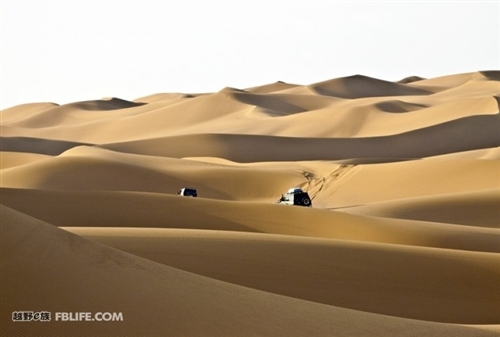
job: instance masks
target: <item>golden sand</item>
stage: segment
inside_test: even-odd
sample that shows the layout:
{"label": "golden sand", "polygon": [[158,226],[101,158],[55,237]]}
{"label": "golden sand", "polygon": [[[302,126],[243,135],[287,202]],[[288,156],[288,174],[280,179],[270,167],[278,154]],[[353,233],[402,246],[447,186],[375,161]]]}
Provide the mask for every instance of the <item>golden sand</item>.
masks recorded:
{"label": "golden sand", "polygon": [[[1,111],[1,336],[493,336],[500,336],[500,71],[485,71],[425,79],[413,76],[395,83],[358,75],[305,85],[277,82],[247,89],[225,88],[215,93],[160,93],[130,101],[114,98],[66,104],[28,103]],[[55,312],[122,312],[122,322],[55,321]],[[300,187],[311,195],[313,207],[275,205],[275,201],[290,187]],[[13,322],[12,313],[18,311],[46,311],[53,314],[50,322]],[[197,188],[198,198],[184,198],[175,194],[184,186]]]}

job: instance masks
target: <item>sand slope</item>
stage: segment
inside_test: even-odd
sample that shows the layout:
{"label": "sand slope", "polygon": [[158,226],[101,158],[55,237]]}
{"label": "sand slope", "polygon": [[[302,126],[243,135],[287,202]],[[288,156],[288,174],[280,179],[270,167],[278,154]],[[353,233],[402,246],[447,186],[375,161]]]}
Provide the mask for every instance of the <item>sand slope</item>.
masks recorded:
{"label": "sand slope", "polygon": [[[315,302],[382,314],[425,320],[460,323],[491,324],[497,322],[500,316],[500,258],[498,254],[478,253],[440,249],[418,248],[404,246],[292,237],[279,235],[240,233],[215,231],[122,229],[110,228],[68,228],[74,233],[90,237],[107,245],[172,266],[232,283]],[[448,287],[455,282],[455,287]]]}
{"label": "sand slope", "polygon": [[361,214],[368,214],[383,217],[429,221],[458,224],[470,226],[478,226],[485,227],[500,228],[500,224],[498,220],[500,217],[500,192],[497,188],[496,190],[476,192],[460,193],[448,195],[443,195],[412,198],[401,200],[373,203],[371,205],[348,208],[344,210],[350,213]]}
{"label": "sand slope", "polygon": [[[212,93],[158,93],[128,101],[116,97],[59,105],[55,103],[29,103],[0,111],[1,297],[1,336],[381,336],[500,336],[500,71],[491,70],[428,78],[413,76],[394,82],[358,75],[303,84],[276,82],[250,88],[227,87]],[[55,312],[123,312],[124,322],[55,322]],[[273,204],[290,187],[302,187],[312,197],[312,208]],[[46,310],[53,314],[52,322],[13,323],[12,312]],[[176,191],[185,186],[198,189],[198,198],[179,197]]]}
{"label": "sand slope", "polygon": [[[340,335],[383,336],[388,331],[408,336],[453,334],[457,336],[466,336],[472,333],[478,336],[491,336],[491,332],[470,327],[401,319],[359,312],[276,295],[230,284],[183,271],[110,248],[66,232],[2,206],[2,218],[5,222],[2,226],[2,308],[2,335],[17,336],[25,335],[52,336],[65,336],[69,334],[76,336],[99,335],[116,336],[131,335],[163,335],[170,336],[193,335],[215,336],[246,335],[271,335],[290,336],[336,334]],[[123,314],[123,322],[52,322],[13,323],[10,319],[11,311],[27,308],[35,310],[85,312],[118,311]]]}

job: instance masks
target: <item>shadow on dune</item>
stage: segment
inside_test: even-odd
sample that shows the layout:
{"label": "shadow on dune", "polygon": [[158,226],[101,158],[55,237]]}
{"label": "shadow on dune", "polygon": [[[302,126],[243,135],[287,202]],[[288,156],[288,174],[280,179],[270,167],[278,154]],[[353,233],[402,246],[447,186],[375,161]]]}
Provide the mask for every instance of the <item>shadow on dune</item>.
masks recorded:
{"label": "shadow on dune", "polygon": [[321,95],[352,99],[371,97],[397,96],[418,95],[427,95],[433,93],[426,90],[411,87],[403,83],[396,83],[359,75],[352,76],[325,81],[313,84],[309,86],[314,91]]}
{"label": "shadow on dune", "polygon": [[487,79],[491,80],[500,81],[500,71],[492,70],[488,71],[480,71],[479,73],[486,77]]}
{"label": "shadow on dune", "polygon": [[93,145],[93,144],[73,142],[69,141],[47,139],[26,137],[0,137],[0,151],[11,152],[16,152],[33,153],[49,155],[58,155],[74,147],[84,145]]}
{"label": "shadow on dune", "polygon": [[456,152],[487,148],[500,146],[500,114],[466,117],[426,128],[390,136],[359,138],[303,138],[256,135],[211,134],[186,135],[118,143],[104,144],[100,147],[122,152],[179,158],[188,157],[221,157],[238,162],[277,161],[314,160],[337,160],[357,158],[373,158],[398,160],[412,158],[420,158]]}
{"label": "shadow on dune", "polygon": [[114,97],[109,99],[96,100],[84,101],[67,104],[66,103],[65,107],[70,107],[75,108],[79,110],[98,111],[109,111],[114,110],[131,108],[141,106],[148,103],[137,102],[133,102]]}
{"label": "shadow on dune", "polygon": [[406,77],[396,82],[402,84],[407,84],[423,80],[425,80],[425,78],[418,76],[408,76],[410,77]]}
{"label": "shadow on dune", "polygon": [[389,100],[391,101],[386,101],[375,104],[375,106],[381,110],[382,111],[392,113],[404,113],[413,111],[425,108],[429,107],[428,106],[424,104],[410,103],[398,100]]}

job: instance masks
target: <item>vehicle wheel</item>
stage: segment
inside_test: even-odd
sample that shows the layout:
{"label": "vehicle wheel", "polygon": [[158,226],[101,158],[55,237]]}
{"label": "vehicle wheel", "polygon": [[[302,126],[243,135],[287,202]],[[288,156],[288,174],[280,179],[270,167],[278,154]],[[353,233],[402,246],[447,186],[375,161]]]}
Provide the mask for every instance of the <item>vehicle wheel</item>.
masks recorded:
{"label": "vehicle wheel", "polygon": [[310,206],[311,204],[311,200],[309,198],[305,197],[302,200],[302,204],[305,206]]}

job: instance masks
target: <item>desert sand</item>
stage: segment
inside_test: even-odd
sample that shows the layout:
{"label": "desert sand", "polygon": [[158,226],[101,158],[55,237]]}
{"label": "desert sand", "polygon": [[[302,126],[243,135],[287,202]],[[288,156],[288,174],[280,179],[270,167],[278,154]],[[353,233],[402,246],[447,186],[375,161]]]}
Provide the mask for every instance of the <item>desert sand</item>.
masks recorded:
{"label": "desert sand", "polygon": [[[305,85],[279,82],[244,89],[227,87],[212,93],[159,93],[129,101],[116,97],[60,105],[48,102],[22,104],[1,111],[1,274],[1,336],[494,336],[500,336],[500,71],[479,71],[426,79],[414,75],[394,82],[358,75]],[[122,313],[122,321],[56,321],[57,312]],[[274,204],[291,187],[301,187],[312,198],[312,207]],[[51,321],[14,322],[14,311],[50,312]],[[181,187],[197,188],[198,198],[176,195]]]}

